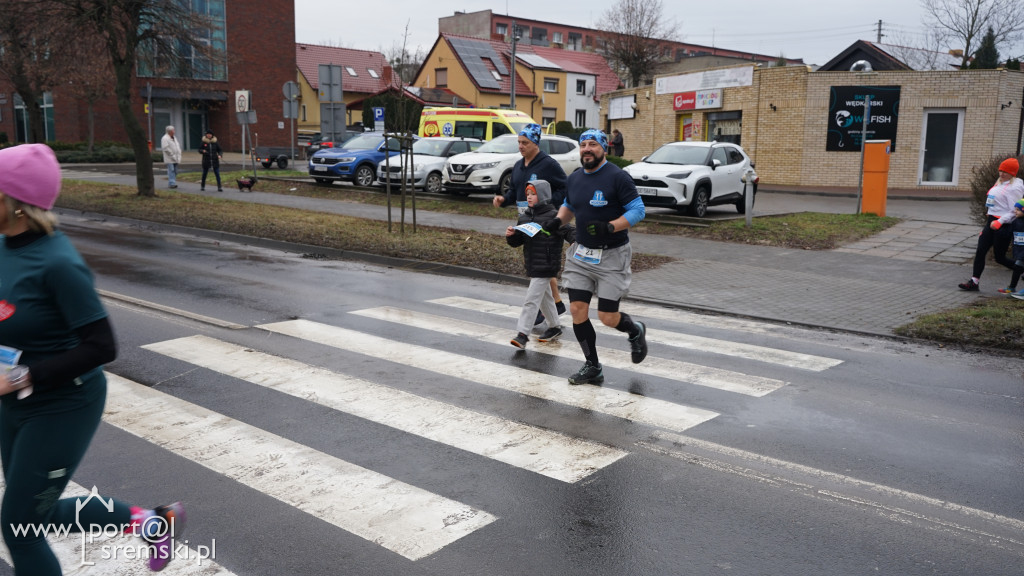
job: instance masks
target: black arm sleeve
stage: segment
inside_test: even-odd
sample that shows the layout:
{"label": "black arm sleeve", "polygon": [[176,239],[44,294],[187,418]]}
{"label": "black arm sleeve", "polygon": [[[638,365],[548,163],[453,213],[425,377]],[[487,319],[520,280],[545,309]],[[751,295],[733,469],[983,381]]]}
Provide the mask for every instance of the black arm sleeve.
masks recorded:
{"label": "black arm sleeve", "polygon": [[96,367],[113,361],[116,357],[116,343],[109,319],[104,317],[75,330],[80,342],[78,346],[42,360],[28,364],[34,390],[38,392],[70,384],[77,377]]}

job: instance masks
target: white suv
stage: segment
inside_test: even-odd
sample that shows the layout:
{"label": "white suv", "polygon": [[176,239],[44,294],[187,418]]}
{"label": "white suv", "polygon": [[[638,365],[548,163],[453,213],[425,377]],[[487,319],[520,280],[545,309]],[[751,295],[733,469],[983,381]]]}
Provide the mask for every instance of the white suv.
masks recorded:
{"label": "white suv", "polygon": [[[482,140],[475,138],[453,137],[433,137],[416,140],[412,147],[412,173],[405,175],[414,185],[430,193],[440,193],[442,189],[442,173],[448,158],[460,154],[476,150],[483,144]],[[401,185],[404,157],[399,155],[378,163],[378,185],[384,185],[388,179],[388,168],[390,170],[392,185]]]}
{"label": "white suv", "polygon": [[[754,164],[739,145],[719,142],[673,142],[664,145],[638,163],[627,166],[624,170],[632,177],[645,205],[672,207],[698,217],[706,216],[708,205],[734,204],[739,213],[745,213],[745,190],[750,190],[753,205],[759,178],[753,170]],[[750,176],[744,185],[744,177],[749,171]]]}
{"label": "white suv", "polygon": [[[455,156],[447,161],[443,176],[445,189],[450,192],[463,195],[468,195],[475,192],[487,192],[504,194],[510,187],[511,169],[521,157],[518,148],[518,136],[509,134],[495,138],[481,146],[477,151]],[[548,154],[560,164],[567,175],[581,166],[578,142],[572,139],[555,135],[542,135],[539,145],[540,149]]]}

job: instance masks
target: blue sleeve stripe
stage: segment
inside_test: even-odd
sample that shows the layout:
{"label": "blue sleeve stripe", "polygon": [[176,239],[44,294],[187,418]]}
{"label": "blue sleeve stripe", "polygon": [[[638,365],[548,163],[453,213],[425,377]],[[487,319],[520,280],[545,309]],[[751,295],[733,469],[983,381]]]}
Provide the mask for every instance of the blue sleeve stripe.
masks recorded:
{"label": "blue sleeve stripe", "polygon": [[638,197],[626,205],[626,211],[623,215],[630,224],[631,227],[637,225],[645,216],[645,207],[641,198]]}

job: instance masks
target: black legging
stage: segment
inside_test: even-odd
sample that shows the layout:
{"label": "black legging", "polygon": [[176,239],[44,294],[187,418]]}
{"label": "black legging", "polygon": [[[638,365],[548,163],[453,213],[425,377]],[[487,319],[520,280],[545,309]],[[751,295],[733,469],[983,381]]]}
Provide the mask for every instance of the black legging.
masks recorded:
{"label": "black legging", "polygon": [[[14,407],[15,393],[5,396],[0,407],[0,449],[6,486],[0,513],[3,538],[9,549],[16,575],[60,576],[62,572],[58,561],[43,536],[33,533],[15,535],[14,527],[68,526],[71,532],[79,532],[77,525],[126,526],[131,520],[130,506],[115,500],[113,512],[108,512],[103,503],[93,496],[79,513],[75,511],[78,498],[59,499],[86,452],[101,419],[105,400],[105,392],[83,404],[67,406],[68,410],[38,409],[28,411]],[[85,386],[105,386],[105,381],[86,383]]]}
{"label": "black legging", "polygon": [[203,163],[202,168],[201,187],[205,187],[206,182],[209,171],[212,169],[215,175],[217,183],[218,188],[222,188],[221,178],[219,168],[219,164],[208,165],[205,163]]}
{"label": "black legging", "polygon": [[998,218],[990,215],[987,219],[978,241],[978,244],[973,266],[973,277],[980,278],[985,267],[986,257],[989,250],[994,248],[994,258],[996,262],[1011,270],[1014,268],[1013,261],[1007,258],[1006,254],[1012,240],[1011,226],[1004,226],[998,230],[993,230],[989,225]]}

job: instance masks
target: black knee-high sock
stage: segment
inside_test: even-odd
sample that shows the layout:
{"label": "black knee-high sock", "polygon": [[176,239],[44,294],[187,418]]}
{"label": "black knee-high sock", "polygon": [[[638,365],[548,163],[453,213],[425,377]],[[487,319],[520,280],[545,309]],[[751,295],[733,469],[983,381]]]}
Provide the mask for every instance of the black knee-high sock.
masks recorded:
{"label": "black knee-high sock", "polygon": [[591,322],[588,318],[585,322],[573,325],[574,334],[580,344],[585,357],[592,365],[599,365],[598,355],[596,348],[596,332]]}
{"label": "black knee-high sock", "polygon": [[628,314],[621,312],[620,315],[620,321],[615,328],[619,331],[628,333],[630,337],[634,337],[638,333],[638,329]]}

